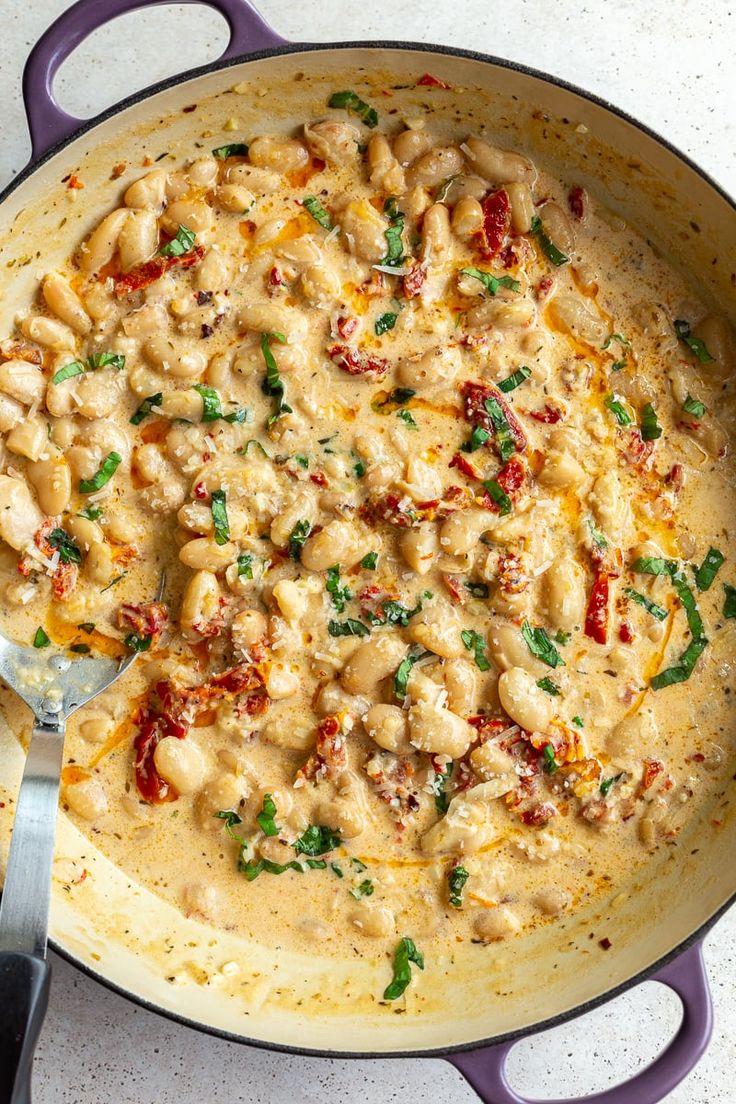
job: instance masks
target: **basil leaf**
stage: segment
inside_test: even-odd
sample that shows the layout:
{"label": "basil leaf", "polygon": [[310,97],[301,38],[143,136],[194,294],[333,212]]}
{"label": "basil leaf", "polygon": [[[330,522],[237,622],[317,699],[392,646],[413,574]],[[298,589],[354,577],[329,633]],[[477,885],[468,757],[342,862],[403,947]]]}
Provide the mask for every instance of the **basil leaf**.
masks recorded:
{"label": "basil leaf", "polygon": [[300,561],[301,551],[311,531],[311,523],[307,520],[300,520],[295,525],[290,535],[288,542],[289,554],[292,559],[298,562]]}
{"label": "basil leaf", "polygon": [[169,242],[158,251],[159,255],[173,257],[180,256],[188,252],[193,248],[196,238],[196,234],[185,226],[180,224],[177,233],[176,237]]}
{"label": "basil leaf", "polygon": [[671,575],[673,585],[686,615],[687,623],[692,639],[680,657],[677,664],[665,669],[650,680],[650,685],[655,691],[673,684],[686,681],[691,675],[698,660],[708,643],[704,630],[703,622],[694,595],[687,582],[684,575],[673,561],[665,561],[667,573]]}
{"label": "basil leaf", "polygon": [[224,145],[216,148],[211,151],[213,156],[219,160],[224,160],[230,157],[236,156],[240,156],[244,157],[248,155],[248,145],[241,142],[237,142]]}
{"label": "basil leaf", "polygon": [[698,419],[702,418],[706,412],[706,408],[702,401],[695,399],[688,394],[682,406],[682,411]]}
{"label": "basil leaf", "polygon": [[560,765],[556,760],[554,749],[551,744],[546,744],[543,749],[543,770],[548,774],[553,774],[558,770]]}
{"label": "basil leaf", "polygon": [[498,383],[498,389],[504,393],[509,393],[520,385],[532,375],[532,370],[526,366],[522,366],[516,371]]}
{"label": "basil leaf", "polygon": [[370,635],[370,629],[360,621],[349,618],[342,623],[331,619],[328,623],[328,632],[331,637],[352,636],[364,637]]}
{"label": "basil leaf", "polygon": [[624,347],[631,347],[631,341],[619,333],[613,333],[608,336],[602,346],[603,351],[609,348],[613,341],[616,341]]}
{"label": "basil leaf", "polygon": [[200,384],[196,384],[192,387],[201,396],[203,405],[202,422],[206,423],[215,422],[223,417],[220,397],[218,393],[214,388]]}
{"label": "basil leaf", "polygon": [[599,787],[599,791],[603,796],[607,796],[613,786],[622,780],[624,777],[625,772],[621,772],[615,776],[609,778],[602,781]]}
{"label": "basil leaf", "polygon": [[569,257],[556,247],[544,230],[542,220],[536,214],[532,220],[530,231],[532,235],[536,237],[541,249],[553,265],[560,267],[569,261]]}
{"label": "basil leaf", "polygon": [[447,785],[451,778],[454,768],[454,763],[451,761],[446,765],[444,774],[435,770],[432,786],[436,810],[441,815],[445,814],[449,805],[449,795],[447,792]]}
{"label": "basil leaf", "polygon": [[88,644],[80,643],[75,644],[71,644],[69,649],[72,653],[79,654],[89,654],[92,650]]}
{"label": "basil leaf", "polygon": [[461,639],[466,649],[474,652],[474,660],[476,665],[480,671],[484,672],[490,670],[490,664],[485,653],[487,644],[482,635],[472,630],[461,630]]}
{"label": "basil leaf", "polygon": [[130,419],[130,424],[138,425],[151,413],[153,407],[160,407],[163,397],[162,393],[157,393],[144,399]]}
{"label": "basil leaf", "polygon": [[304,867],[298,862],[294,860],[284,864],[280,864],[264,858],[259,859],[256,863],[254,860],[245,861],[241,858],[239,862],[239,870],[244,873],[248,881],[253,881],[263,872],[267,872],[274,875],[280,875],[284,873],[288,870],[294,870],[300,873],[304,873]]}
{"label": "basil leaf", "polygon": [[255,439],[249,439],[243,447],[241,451],[244,456],[247,456],[252,445],[260,451],[262,455],[268,459],[271,458],[261,443]]}
{"label": "basil leaf", "polygon": [[361,561],[361,567],[367,570],[375,570],[377,565],[378,552],[371,552],[365,555]]}
{"label": "basil leaf", "polygon": [[470,875],[468,871],[462,866],[455,866],[448,872],[449,902],[454,908],[461,909],[463,904],[462,896],[464,887]]}
{"label": "basil leaf", "polygon": [[398,313],[387,312],[377,317],[374,328],[376,336],[380,336],[393,329],[399,316]]}
{"label": "basil leaf", "polygon": [[595,525],[593,518],[590,517],[586,519],[592,541],[600,549],[605,551],[608,547],[608,542],[604,534]]}
{"label": "basil leaf", "polygon": [[711,546],[701,566],[695,570],[694,574],[697,587],[699,591],[703,592],[708,590],[712,584],[720,568],[725,560],[725,556],[717,549]]}
{"label": "basil leaf", "polygon": [[467,581],[462,584],[474,598],[485,599],[489,597],[489,588],[486,583]]}
{"label": "basil leaf", "polygon": [[127,572],[122,572],[121,574],[113,578],[105,587],[101,588],[100,593],[103,593],[121,581],[127,576]]}
{"label": "basil leaf", "polygon": [[618,424],[623,427],[629,426],[632,422],[632,418],[621,401],[613,394],[607,394],[604,399],[604,404],[613,414]]}
{"label": "basil leaf", "polygon": [[226,492],[222,490],[214,490],[211,494],[211,510],[214,527],[214,532],[216,544],[220,546],[224,545],[230,541],[230,530],[226,502]]}
{"label": "basil leaf", "polygon": [[664,621],[668,616],[668,611],[655,603],[639,592],[631,588],[625,587],[623,593],[628,597],[642,607],[649,613],[659,621]]}
{"label": "basil leaf", "polygon": [[725,619],[731,619],[736,617],[736,587],[726,583],[723,584],[725,596],[723,611],[723,615]]}
{"label": "basil leaf", "polygon": [[307,196],[302,200],[303,206],[312,217],[320,226],[329,231],[333,229],[334,225],[329,214],[316,196]]}
{"label": "basil leaf", "polygon": [[353,466],[353,470],[356,478],[362,478],[365,474],[366,471],[365,466],[362,461],[358,460]]}
{"label": "basil leaf", "polygon": [[402,405],[409,402],[416,394],[416,390],[409,388],[396,388],[387,394],[384,392],[378,392],[379,397],[374,398],[371,403],[371,407],[376,413],[383,414],[391,413],[396,405]]}
{"label": "basil leaf", "polygon": [[125,644],[132,652],[140,653],[149,650],[152,639],[150,636],[146,636],[135,633],[129,633],[124,639]]}
{"label": "basil leaf", "polygon": [[378,122],[378,114],[376,110],[360,98],[354,91],[347,90],[333,93],[328,100],[328,107],[345,109],[351,113],[358,115],[368,128],[374,128]]}
{"label": "basil leaf", "polygon": [[710,354],[702,340],[691,336],[690,324],[686,320],[679,319],[674,321],[674,328],[678,338],[689,348],[700,362],[704,364],[715,362],[715,358]]}
{"label": "basil leaf", "polygon": [[411,980],[410,962],[416,964],[420,969],[424,970],[424,957],[410,938],[405,937],[400,940],[394,952],[393,979],[383,993],[383,999],[387,1001],[395,1000],[403,994]]}
{"label": "basil leaf", "polygon": [[82,363],[78,361],[73,361],[59,369],[52,378],[52,384],[56,385],[76,376],[84,373],[85,369]]}
{"label": "basil leaf", "polygon": [[662,433],[662,429],[657,419],[657,416],[651,403],[647,403],[641,410],[641,421],[640,428],[642,439],[646,441],[655,440],[661,437]]}
{"label": "basil leaf", "polygon": [[418,430],[418,426],[410,411],[407,409],[401,409],[396,412],[396,417],[402,421],[410,430]]}
{"label": "basil leaf", "polygon": [[275,821],[276,811],[276,806],[272,794],[266,793],[263,798],[261,811],[256,815],[256,820],[265,836],[270,837],[278,836],[280,830]]}
{"label": "basil leaf", "polygon": [[336,849],[341,843],[340,831],[328,827],[313,825],[308,827],[305,831],[292,845],[297,853],[313,856],[320,856]]}
{"label": "basil leaf", "polygon": [[490,433],[480,426],[474,426],[470,438],[461,445],[461,450],[467,453],[472,453],[484,445],[490,438]]}
{"label": "basil leaf", "polygon": [[387,242],[388,250],[380,264],[387,266],[398,266],[403,262],[404,258],[402,234],[404,227],[404,214],[398,209],[396,197],[389,196],[384,203],[384,213],[390,218],[390,225],[384,232],[384,236]]}
{"label": "basil leaf", "polygon": [[560,692],[559,686],[548,677],[545,677],[537,681],[536,685],[551,696],[559,696]]}
{"label": "basil leaf", "polygon": [[566,645],[571,638],[572,633],[561,630],[558,630],[555,634],[554,638],[555,642],[561,645]]}
{"label": "basil leaf", "polygon": [[495,296],[500,286],[516,292],[520,291],[522,285],[517,281],[507,275],[496,277],[489,272],[484,271],[474,267],[460,269],[461,274],[479,280],[491,296]]}
{"label": "basil leaf", "polygon": [[369,879],[365,879],[356,887],[349,890],[349,894],[356,900],[373,895],[374,891],[374,887],[373,882]]}
{"label": "basil leaf", "polygon": [[93,521],[99,520],[103,513],[103,509],[98,506],[87,506],[77,514],[78,517]]}
{"label": "basil leaf", "polygon": [[572,723],[576,725],[579,729],[584,727],[584,723],[582,718],[578,714],[572,718]]}
{"label": "basil leaf", "polygon": [[539,627],[533,628],[528,621],[524,620],[521,631],[524,640],[531,654],[552,668],[560,666],[565,666],[565,662],[553,644],[544,628]]}
{"label": "basil leaf", "polygon": [[676,565],[672,562],[658,557],[641,557],[632,564],[631,569],[632,573],[641,573],[654,575],[656,576],[664,574],[672,575],[676,569]]}
{"label": "basil leaf", "polygon": [[414,665],[424,652],[416,649],[412,649],[401,662],[394,676],[394,692],[396,697],[402,702],[406,696],[408,679]]}
{"label": "basil leaf", "polygon": [[338,878],[343,879],[344,875],[342,868],[335,862],[330,862],[330,868],[335,874]]}
{"label": "basil leaf", "polygon": [[34,648],[39,649],[46,647],[51,643],[50,639],[42,627],[38,626],[32,642]]}
{"label": "basil leaf", "polygon": [[502,463],[506,463],[516,450],[516,444],[512,436],[506,415],[499,403],[494,397],[486,399],[484,405],[494,428],[498,448]]}
{"label": "basil leaf", "polygon": [[327,570],[326,590],[330,594],[334,608],[340,613],[344,612],[346,603],[352,598],[352,594],[348,587],[340,585],[340,569],[339,565],[335,565]]}
{"label": "basil leaf", "polygon": [[240,553],[237,559],[237,571],[238,577],[242,577],[251,580],[253,579],[252,554],[248,553]]}
{"label": "basil leaf", "polygon": [[483,486],[499,509],[500,516],[504,516],[510,513],[512,509],[512,503],[510,498],[495,479],[483,481]]}
{"label": "basil leaf", "polygon": [[119,371],[124,369],[125,365],[125,356],[121,354],[116,354],[109,352],[95,353],[88,357],[86,362],[87,370],[93,370],[104,367],[110,366]]}
{"label": "basil leaf", "polygon": [[440,184],[435,197],[435,203],[443,203],[447,196],[453,182],[465,175],[461,173],[457,173],[447,178]]}
{"label": "basil leaf", "polygon": [[108,455],[103,462],[101,467],[97,473],[90,479],[84,479],[79,481],[79,491],[84,494],[93,493],[100,490],[112,477],[122,461],[122,457],[116,452],[112,451]]}
{"label": "basil leaf", "polygon": [[245,424],[250,420],[249,416],[250,412],[248,408],[241,408],[222,417],[224,421],[230,424]]}
{"label": "basil leaf", "polygon": [[261,336],[261,350],[266,366],[266,378],[263,382],[262,389],[265,394],[276,399],[276,408],[274,413],[267,419],[268,428],[285,413],[292,413],[292,408],[285,401],[285,387],[280,375],[276,362],[270,347],[270,340],[274,339],[282,343],[287,343],[284,335],[277,332],[264,332]]}

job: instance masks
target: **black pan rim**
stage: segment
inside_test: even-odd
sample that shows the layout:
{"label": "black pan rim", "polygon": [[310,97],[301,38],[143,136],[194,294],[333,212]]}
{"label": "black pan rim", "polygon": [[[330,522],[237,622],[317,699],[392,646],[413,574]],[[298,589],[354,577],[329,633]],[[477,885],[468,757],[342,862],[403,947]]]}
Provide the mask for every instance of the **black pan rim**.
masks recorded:
{"label": "black pan rim", "polygon": [[[210,63],[163,80],[137,92],[81,124],[79,128],[45,152],[40,159],[25,166],[0,194],[0,205],[41,167],[74,141],[107,120],[163,91],[197,78],[251,61],[298,53],[357,49],[398,50],[466,58],[522,74],[563,89],[607,111],[653,140],[676,157],[706,183],[736,212],[736,200],[700,166],[657,132],[603,98],[563,79],[522,64],[471,50],[428,43],[360,40],[334,43],[285,43],[277,47]],[[499,1035],[442,1048],[394,1051],[357,1051],[308,1048],[255,1039],[196,1021],[160,1006],[112,982],[51,939],[49,944],[59,956],[104,987],[149,1011],[207,1035],[273,1052],[305,1057],[340,1059],[442,1058],[449,1060],[455,1055],[510,1043],[578,1018],[648,979],[704,938],[713,926],[736,900],[736,891],[687,938],[645,969],[580,1005],[525,1027]]]}

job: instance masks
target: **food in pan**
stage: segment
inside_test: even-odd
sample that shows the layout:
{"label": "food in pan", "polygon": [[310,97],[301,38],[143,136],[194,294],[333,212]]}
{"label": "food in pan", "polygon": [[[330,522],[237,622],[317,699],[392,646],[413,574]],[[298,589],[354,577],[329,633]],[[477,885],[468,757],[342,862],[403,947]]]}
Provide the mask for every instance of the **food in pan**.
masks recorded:
{"label": "food in pan", "polygon": [[[132,673],[71,724],[62,803],[117,864],[190,915],[274,945],[394,959],[376,987],[388,1002],[401,996],[414,969],[458,940],[485,946],[574,910],[678,842],[678,832],[719,786],[732,754],[729,701],[736,595],[731,526],[736,505],[729,447],[736,411],[727,384],[734,371],[732,335],[653,249],[575,180],[554,180],[519,151],[498,148],[483,126],[452,134],[430,114],[399,119],[350,90],[336,90],[318,117],[292,135],[262,133],[148,167],[124,190],[111,180],[111,209],[61,269],[40,273],[38,297],[0,343],[0,424],[4,448],[0,486],[4,631],[19,640],[78,654],[142,654]],[[6,694],[3,711],[20,734],[27,720]],[[163,568],[168,582],[162,603],[145,602]]]}

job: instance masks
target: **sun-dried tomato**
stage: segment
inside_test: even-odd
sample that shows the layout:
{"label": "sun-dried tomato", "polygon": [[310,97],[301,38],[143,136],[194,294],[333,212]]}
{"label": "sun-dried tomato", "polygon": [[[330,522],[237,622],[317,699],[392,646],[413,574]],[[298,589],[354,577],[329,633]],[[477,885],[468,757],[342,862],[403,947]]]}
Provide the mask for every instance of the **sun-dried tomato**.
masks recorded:
{"label": "sun-dried tomato", "polygon": [[168,256],[158,255],[149,261],[136,266],[128,273],[116,280],[115,285],[115,291],[116,297],[121,298],[134,292],[146,288],[158,280],[173,267],[189,268],[198,263],[204,255],[204,247],[196,246],[191,251],[175,256]]}
{"label": "sun-dried tomato", "polygon": [[339,336],[346,340],[355,334],[359,327],[359,318],[352,316],[340,316],[336,319],[335,328]]}
{"label": "sun-dried tomato", "polygon": [[597,575],[593,585],[587,607],[584,630],[586,636],[603,645],[607,644],[609,616],[610,577],[608,573],[602,572]]}
{"label": "sun-dried tomato", "polygon": [[328,351],[328,355],[339,368],[351,375],[357,375],[372,374],[379,378],[385,375],[389,367],[388,361],[383,358],[372,356],[364,351],[351,346],[335,344]]}
{"label": "sun-dried tomato", "polygon": [[436,87],[443,89],[450,89],[451,85],[429,73],[426,73],[421,76],[417,82],[417,85]]}
{"label": "sun-dried tomato", "polygon": [[442,581],[453,603],[461,604],[465,601],[466,593],[462,587],[461,581],[459,577],[448,574],[442,574]]}
{"label": "sun-dried tomato", "polygon": [[315,748],[302,768],[296,773],[295,786],[303,785],[305,781],[314,781],[316,785],[320,781],[333,779],[347,767],[347,751],[345,739],[338,716],[328,715],[318,725]]}
{"label": "sun-dried tomato", "polygon": [[410,299],[418,296],[425,282],[427,274],[426,265],[422,262],[414,260],[408,273],[404,276],[402,281],[404,297]]}
{"label": "sun-dried tomato", "polygon": [[482,473],[478,471],[467,457],[460,453],[456,453],[447,466],[451,468],[455,468],[471,479],[478,480],[482,479]]}
{"label": "sun-dried tomato", "polygon": [[[527,478],[528,470],[523,460],[516,453],[497,474],[495,480],[504,492],[513,500],[515,495],[524,485]],[[500,508],[488,491],[484,490],[484,506],[497,513]]]}
{"label": "sun-dried tomato", "polygon": [[491,398],[496,401],[505,415],[511,437],[518,451],[524,451],[527,446],[526,436],[519,422],[510,406],[499,390],[491,386],[466,380],[459,386],[463,402],[464,417],[473,425],[482,427],[490,434],[489,445],[494,439],[494,425],[484,403]]}
{"label": "sun-dried tomato", "polygon": [[481,232],[481,249],[485,256],[490,259],[496,256],[502,248],[511,226],[511,209],[508,195],[505,190],[501,189],[485,197],[482,203],[483,211],[483,224]]}
{"label": "sun-dried tomato", "polygon": [[535,420],[544,424],[555,424],[561,420],[563,415],[561,410],[557,407],[547,402],[543,409],[535,411],[529,411],[528,415]]}
{"label": "sun-dried tomato", "polygon": [[573,216],[578,220],[582,220],[585,215],[585,209],[586,193],[582,186],[576,185],[570,189],[568,196],[568,202],[569,208]]}
{"label": "sun-dried tomato", "polygon": [[549,802],[542,802],[520,812],[519,816],[522,822],[529,826],[538,826],[546,823],[555,816],[559,814],[556,806]]}
{"label": "sun-dried tomato", "polygon": [[136,605],[125,603],[117,611],[118,628],[129,630],[142,637],[150,638],[153,644],[157,641],[167,626],[169,618],[168,610],[164,604],[159,602],[153,602],[146,604]]}

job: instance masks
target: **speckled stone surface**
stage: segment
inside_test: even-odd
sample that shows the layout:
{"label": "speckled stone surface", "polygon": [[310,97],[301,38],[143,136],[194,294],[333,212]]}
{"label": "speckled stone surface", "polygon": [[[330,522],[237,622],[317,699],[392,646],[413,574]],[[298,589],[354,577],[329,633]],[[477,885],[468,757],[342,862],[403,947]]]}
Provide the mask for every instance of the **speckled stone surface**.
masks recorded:
{"label": "speckled stone surface", "polygon": [[[724,0],[648,0],[555,0],[518,0],[513,6],[470,0],[446,4],[415,0],[408,11],[393,0],[375,0],[369,5],[353,0],[260,0],[260,9],[286,39],[403,38],[465,46],[525,63],[578,83],[637,116],[691,155],[729,191],[736,192],[736,114],[733,109],[733,60],[736,43],[736,14]],[[36,1104],[241,1104],[292,1104],[412,1101],[416,1104],[465,1104],[476,1099],[457,1073],[440,1061],[329,1061],[270,1054],[203,1036],[123,1001],[54,956],[52,1002],[36,1062]],[[680,1004],[670,991],[650,982],[586,1017],[518,1044],[511,1056],[508,1072],[516,1090],[536,1098],[578,1095],[614,1084],[652,1059],[677,1028]],[[64,107],[81,116],[92,114],[139,87],[215,57],[226,43],[226,28],[221,18],[205,8],[173,6],[132,16],[95,34],[62,69],[57,88]],[[706,941],[706,958],[714,996],[716,1027],[710,1050],[695,1071],[667,1098],[668,1104],[733,1104],[736,1098],[736,914],[733,910],[713,930]],[[0,0],[3,53],[0,78],[3,126],[0,132],[0,187],[25,164],[29,150],[19,95],[22,60],[44,27],[68,5],[62,0],[20,4]]]}

